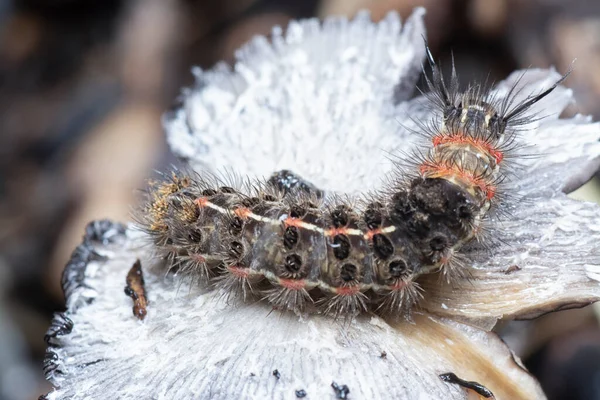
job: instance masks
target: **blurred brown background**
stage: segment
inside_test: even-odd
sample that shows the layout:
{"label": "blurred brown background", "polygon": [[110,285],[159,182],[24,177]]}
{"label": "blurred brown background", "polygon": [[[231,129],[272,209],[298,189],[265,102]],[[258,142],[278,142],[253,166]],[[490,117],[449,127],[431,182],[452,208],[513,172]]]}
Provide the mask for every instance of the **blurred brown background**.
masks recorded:
{"label": "blurred brown background", "polygon": [[[426,19],[429,41],[434,54],[447,67],[452,49],[462,80],[491,78],[498,81],[517,68],[555,66],[564,73],[576,57],[575,71],[565,84],[575,90],[578,103],[570,110],[600,117],[600,2],[580,0],[565,2],[558,0],[225,0],[220,2],[195,0],[0,0],[0,399],[33,399],[50,389],[43,379],[41,364],[45,348],[43,337],[53,312],[64,309],[59,276],[74,247],[79,243],[86,222],[105,217],[127,222],[131,206],[136,200],[136,190],[155,169],[176,161],[168,154],[160,123],[161,114],[173,102],[182,86],[192,84],[191,65],[209,67],[218,60],[233,61],[233,51],[255,34],[268,34],[274,24],[284,25],[291,19],[334,14],[352,16],[360,9],[369,8],[377,21],[392,9],[407,17],[415,6],[423,5],[429,10]],[[507,339],[524,355],[529,367],[540,379],[551,398],[600,399],[600,332],[592,307],[544,318],[534,323],[513,324],[504,328]]]}

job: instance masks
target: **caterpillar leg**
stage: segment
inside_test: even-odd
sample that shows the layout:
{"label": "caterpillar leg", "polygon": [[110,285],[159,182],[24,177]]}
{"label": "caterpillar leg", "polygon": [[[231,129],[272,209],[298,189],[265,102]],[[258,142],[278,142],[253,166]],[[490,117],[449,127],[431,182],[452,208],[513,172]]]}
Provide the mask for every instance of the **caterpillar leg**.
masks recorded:
{"label": "caterpillar leg", "polygon": [[256,287],[260,284],[263,279],[262,275],[243,265],[238,263],[223,263],[219,269],[219,275],[213,279],[214,286],[221,289],[225,300],[229,302],[237,300],[246,301],[255,296],[257,292]]}
{"label": "caterpillar leg", "polygon": [[403,316],[410,321],[411,315],[411,311],[422,297],[421,287],[415,281],[406,281],[388,290],[382,291],[378,293],[377,303],[379,304],[376,308],[377,313],[380,314],[394,317]]}
{"label": "caterpillar leg", "polygon": [[267,300],[273,307],[275,309],[284,311],[287,310],[299,313],[306,311],[307,306],[312,304],[313,300],[307,290],[303,281],[297,281],[290,279],[287,280],[281,279],[278,285],[276,285],[264,291],[264,295],[263,299]]}
{"label": "caterpillar leg", "polygon": [[[325,297],[322,302],[321,309],[324,314],[332,316],[337,319],[338,317],[351,318],[368,310],[368,298],[366,294],[358,290],[354,290],[351,288],[338,288],[337,294],[329,297]],[[349,289],[347,290],[339,290],[341,289]]]}

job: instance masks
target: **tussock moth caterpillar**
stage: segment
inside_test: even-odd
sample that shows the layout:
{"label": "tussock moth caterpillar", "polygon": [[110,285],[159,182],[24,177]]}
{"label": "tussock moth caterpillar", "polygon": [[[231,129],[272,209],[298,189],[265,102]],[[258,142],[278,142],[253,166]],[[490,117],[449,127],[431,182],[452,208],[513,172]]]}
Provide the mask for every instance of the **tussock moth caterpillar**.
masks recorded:
{"label": "tussock moth caterpillar", "polygon": [[525,114],[530,107],[550,93],[568,76],[569,72],[548,89],[515,104],[515,89],[500,102],[480,85],[473,85],[463,92],[458,90],[458,79],[454,68],[447,84],[427,47],[427,58],[433,74],[425,80],[430,90],[425,96],[442,117],[420,126],[421,133],[429,139],[410,165],[396,169],[386,189],[354,199],[325,194],[290,171],[276,172],[269,180],[235,185],[211,176],[173,172],[149,186],[147,200],[137,218],[140,225],[150,236],[159,256],[167,260],[167,267],[244,299],[256,297],[266,300],[276,308],[300,312],[313,310],[337,316],[352,315],[369,310],[396,315],[406,315],[421,296],[418,280],[420,276],[441,270],[451,279],[452,273],[460,273],[465,262],[460,249],[481,234],[484,221],[501,194],[500,184],[507,178],[507,153],[514,149],[516,131],[529,120]]}

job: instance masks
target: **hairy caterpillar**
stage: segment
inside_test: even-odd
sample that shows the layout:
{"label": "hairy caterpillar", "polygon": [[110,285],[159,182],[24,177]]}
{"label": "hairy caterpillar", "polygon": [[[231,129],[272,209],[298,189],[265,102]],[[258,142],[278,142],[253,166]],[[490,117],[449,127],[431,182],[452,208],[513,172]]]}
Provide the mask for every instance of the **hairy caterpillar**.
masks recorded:
{"label": "hairy caterpillar", "polygon": [[254,296],[265,299],[276,308],[301,312],[311,310],[336,315],[352,315],[369,310],[397,315],[406,314],[421,296],[418,280],[420,276],[441,270],[448,275],[462,272],[463,258],[459,252],[463,245],[481,236],[482,225],[493,205],[498,203],[500,185],[506,177],[507,152],[513,150],[516,130],[528,120],[524,115],[529,108],[552,91],[568,76],[569,71],[550,88],[515,105],[514,90],[501,102],[479,85],[473,85],[463,92],[458,90],[458,79],[453,65],[451,80],[446,84],[427,47],[427,56],[433,75],[425,80],[430,90],[426,96],[442,118],[420,126],[422,132],[429,140],[411,167],[398,167],[388,188],[356,201],[324,195],[320,190],[288,171],[277,172],[269,180],[234,186],[213,177],[173,172],[164,181],[151,183],[147,200],[138,217],[139,224],[150,236],[159,256],[167,260],[167,267],[245,299]]}

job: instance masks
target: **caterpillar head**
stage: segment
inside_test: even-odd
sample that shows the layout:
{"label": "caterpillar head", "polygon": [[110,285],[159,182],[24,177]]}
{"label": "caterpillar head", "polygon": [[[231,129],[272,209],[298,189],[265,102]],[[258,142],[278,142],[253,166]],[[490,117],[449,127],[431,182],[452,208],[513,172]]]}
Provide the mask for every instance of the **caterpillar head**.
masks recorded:
{"label": "caterpillar head", "polygon": [[503,136],[508,126],[515,126],[526,122],[520,118],[530,107],[548,95],[569,76],[572,70],[570,69],[549,88],[538,94],[531,95],[521,102],[514,104],[514,98],[518,91],[513,86],[506,99],[500,102],[494,100],[485,89],[480,86],[472,86],[463,92],[459,91],[459,84],[453,60],[451,77],[448,86],[441,72],[435,62],[429,48],[425,42],[428,62],[432,70],[432,75],[431,79],[426,76],[426,81],[435,103],[442,107],[443,129],[462,130],[472,133],[483,133],[491,139],[498,140]]}

